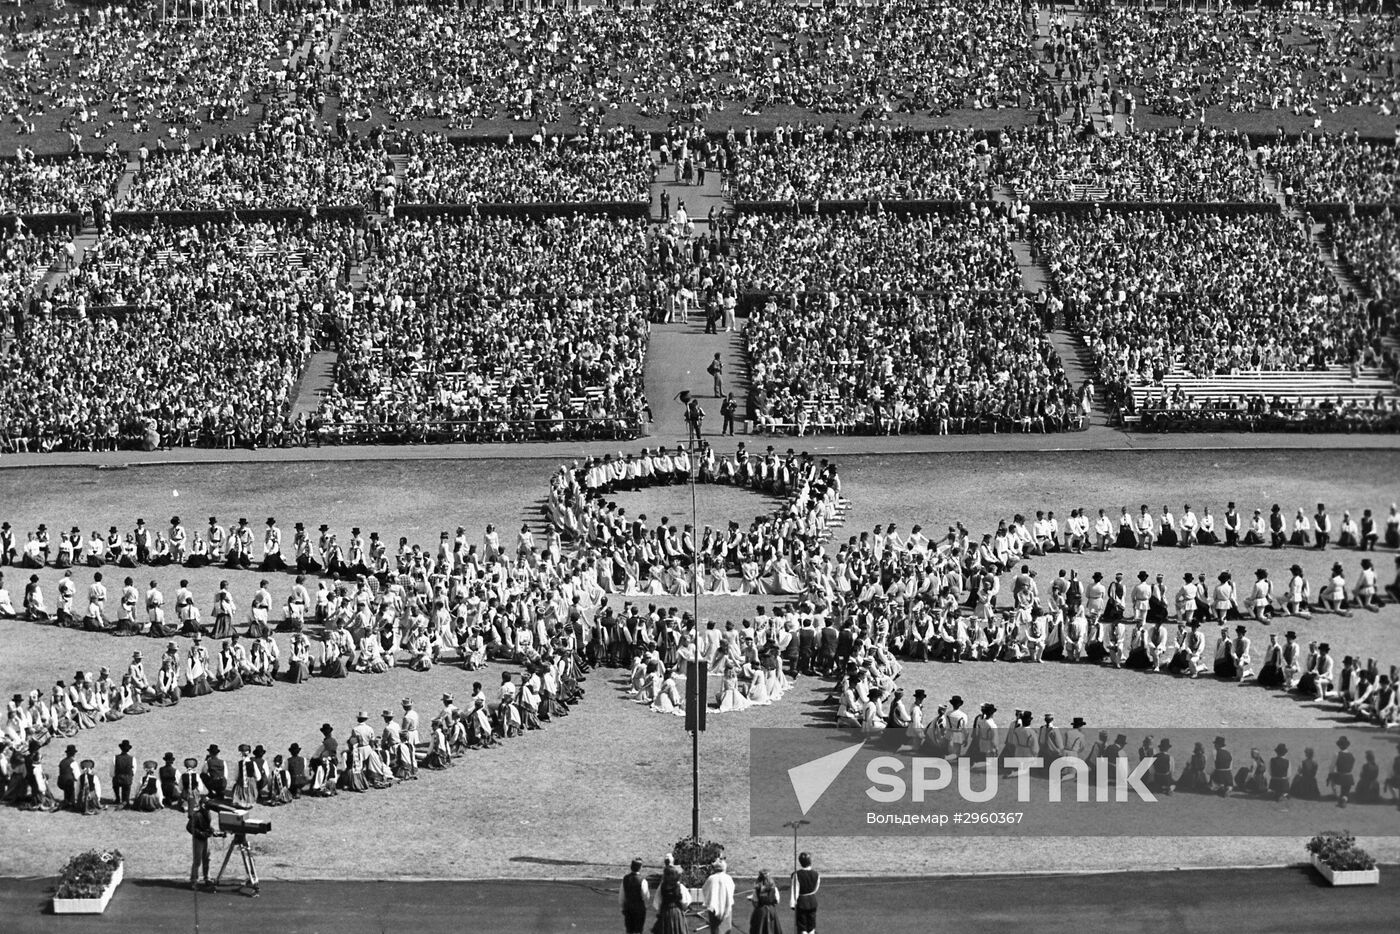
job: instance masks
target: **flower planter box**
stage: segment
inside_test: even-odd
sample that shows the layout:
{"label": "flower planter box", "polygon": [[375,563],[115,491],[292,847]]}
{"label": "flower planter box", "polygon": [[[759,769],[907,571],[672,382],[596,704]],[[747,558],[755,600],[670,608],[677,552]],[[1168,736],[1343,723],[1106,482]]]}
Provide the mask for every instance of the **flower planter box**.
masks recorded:
{"label": "flower planter box", "polygon": [[100,914],[104,912],[116,889],[123,879],[124,871],[124,862],[118,864],[101,896],[96,898],[52,898],[53,914]]}
{"label": "flower planter box", "polygon": [[1312,864],[1331,886],[1375,885],[1379,883],[1379,868],[1374,868],[1370,870],[1344,871],[1335,871],[1314,854],[1311,858]]}

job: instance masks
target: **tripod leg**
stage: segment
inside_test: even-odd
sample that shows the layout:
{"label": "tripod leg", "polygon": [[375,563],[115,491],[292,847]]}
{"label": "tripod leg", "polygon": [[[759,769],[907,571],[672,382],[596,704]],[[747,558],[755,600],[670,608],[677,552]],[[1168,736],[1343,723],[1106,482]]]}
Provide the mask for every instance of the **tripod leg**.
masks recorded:
{"label": "tripod leg", "polygon": [[249,884],[253,890],[253,896],[255,897],[259,894],[260,886],[256,871],[253,855],[250,847],[245,845],[241,848],[244,865]]}
{"label": "tripod leg", "polygon": [[237,844],[234,842],[230,842],[215,881],[215,888],[221,883],[222,877]]}

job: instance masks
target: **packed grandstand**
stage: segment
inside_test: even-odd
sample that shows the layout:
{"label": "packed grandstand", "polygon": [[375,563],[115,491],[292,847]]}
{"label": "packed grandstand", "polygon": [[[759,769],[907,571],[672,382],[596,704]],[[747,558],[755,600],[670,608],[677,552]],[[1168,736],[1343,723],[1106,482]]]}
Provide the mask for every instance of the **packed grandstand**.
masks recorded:
{"label": "packed grandstand", "polygon": [[[1400,85],[1394,3],[1288,4],[1285,10],[1219,3],[1094,3],[1068,10],[937,0],[743,6],[720,0],[396,5],[273,3],[256,12],[181,4],[81,8],[58,1],[11,12],[1,86],[15,153],[0,160],[0,452],[149,447],[633,437],[651,414],[642,377],[650,324],[738,313],[751,378],[744,409],[753,430],[866,432],[1065,431],[1084,427],[1096,404],[1114,424],[1142,429],[1400,431],[1396,299],[1400,292]],[[652,195],[665,179],[702,180],[718,177],[722,203],[702,217]],[[320,406],[294,413],[293,400],[313,353],[337,356]],[[1084,381],[1064,356],[1084,358]]]}

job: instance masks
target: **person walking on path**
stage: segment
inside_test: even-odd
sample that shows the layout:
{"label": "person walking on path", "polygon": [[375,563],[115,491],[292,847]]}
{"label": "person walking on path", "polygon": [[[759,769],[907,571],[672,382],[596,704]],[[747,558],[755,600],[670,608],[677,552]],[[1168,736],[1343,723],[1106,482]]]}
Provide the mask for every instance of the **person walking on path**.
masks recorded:
{"label": "person walking on path", "polygon": [[717,398],[723,398],[723,379],[724,365],[719,352],[716,352],[713,359],[707,367],[707,372],[712,376],[714,396]]}

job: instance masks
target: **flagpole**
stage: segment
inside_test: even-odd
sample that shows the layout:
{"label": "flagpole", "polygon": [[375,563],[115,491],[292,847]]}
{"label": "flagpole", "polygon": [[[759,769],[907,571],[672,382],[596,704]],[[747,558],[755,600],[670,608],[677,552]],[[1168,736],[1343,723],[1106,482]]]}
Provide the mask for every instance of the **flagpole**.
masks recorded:
{"label": "flagpole", "polygon": [[699,773],[699,749],[698,742],[701,706],[707,701],[702,695],[702,681],[700,677],[699,637],[700,633],[699,592],[701,581],[701,570],[699,564],[698,514],[697,495],[698,462],[695,455],[695,428],[688,427],[688,443],[690,451],[690,469],[689,474],[692,503],[692,558],[693,638],[695,649],[695,659],[693,685],[689,689],[693,694],[691,701],[694,706],[692,738],[692,838],[698,843],[700,838]]}

